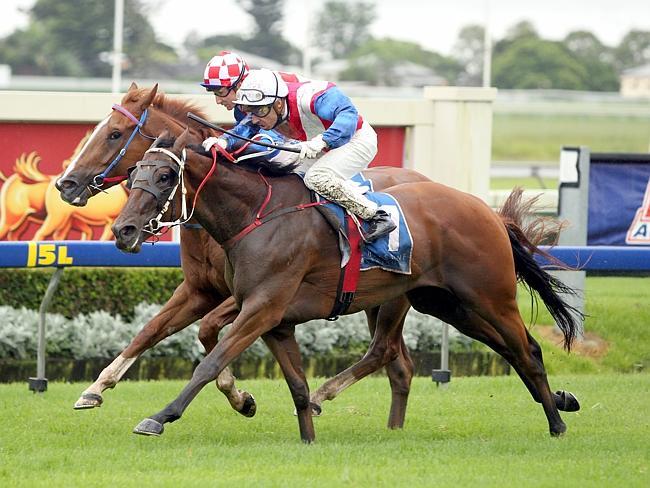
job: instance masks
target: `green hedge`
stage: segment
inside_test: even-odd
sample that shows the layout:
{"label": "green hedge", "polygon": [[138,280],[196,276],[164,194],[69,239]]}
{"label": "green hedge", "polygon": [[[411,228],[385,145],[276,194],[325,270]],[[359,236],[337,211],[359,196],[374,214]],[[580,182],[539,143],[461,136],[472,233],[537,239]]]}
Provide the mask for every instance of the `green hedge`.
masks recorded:
{"label": "green hedge", "polygon": [[[99,310],[105,310],[113,315],[118,314],[127,319],[133,318],[134,307],[141,302],[156,303],[165,303],[171,296],[176,287],[183,281],[181,269],[159,268],[136,269],[130,268],[69,268],[64,271],[61,281],[48,311],[61,314],[69,318]],[[0,304],[16,308],[25,307],[32,310],[38,310],[54,270],[49,269],[0,269]]]}

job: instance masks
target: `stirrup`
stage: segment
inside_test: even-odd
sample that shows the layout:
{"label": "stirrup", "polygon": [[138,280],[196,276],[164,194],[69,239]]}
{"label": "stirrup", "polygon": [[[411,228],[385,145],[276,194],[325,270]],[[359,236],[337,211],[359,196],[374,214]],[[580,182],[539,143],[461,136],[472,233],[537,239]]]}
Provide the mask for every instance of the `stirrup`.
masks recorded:
{"label": "stirrup", "polygon": [[396,224],[393,221],[388,213],[383,210],[378,210],[376,214],[368,221],[369,227],[368,231],[362,234],[365,242],[370,242],[375,240],[378,238],[391,232],[397,228]]}

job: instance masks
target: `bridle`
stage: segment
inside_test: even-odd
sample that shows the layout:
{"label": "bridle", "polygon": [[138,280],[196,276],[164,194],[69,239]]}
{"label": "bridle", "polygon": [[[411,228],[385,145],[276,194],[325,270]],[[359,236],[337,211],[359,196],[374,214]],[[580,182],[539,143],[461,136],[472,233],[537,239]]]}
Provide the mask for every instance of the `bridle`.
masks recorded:
{"label": "bridle", "polygon": [[[162,229],[184,224],[192,218],[197,204],[198,196],[205,184],[215,171],[217,166],[217,153],[221,154],[224,158],[232,163],[238,162],[234,156],[217,144],[211,147],[212,159],[212,165],[195,192],[191,210],[188,216],[187,191],[185,184],[184,173],[186,161],[186,149],[182,149],[180,158],[167,149],[155,147],[149,149],[144,153],[160,153],[168,156],[177,167],[174,171],[178,177],[166,200],[162,201],[166,192],[159,191],[153,180],[155,172],[150,172],[146,180],[142,179],[138,180],[133,178],[138,169],[146,165],[150,166],[155,163],[168,163],[162,160],[143,160],[138,162],[129,180],[134,179],[131,185],[133,189],[138,188],[151,194],[156,200],[159,213],[143,227],[142,231],[157,237],[163,233]],[[266,207],[270,202],[272,194],[272,186],[262,173],[258,172],[267,189],[266,195],[253,220],[236,234],[225,241],[223,247],[228,249],[258,227],[269,221],[286,214],[329,203],[324,199],[314,202],[295,205],[283,208],[274,208],[267,211]],[[170,222],[161,221],[173,200],[180,186],[182,195],[181,216],[175,220]]]}
{"label": "bridle", "polygon": [[[193,216],[199,194],[206,182],[216,169],[217,151],[213,145],[213,161],[212,166],[195,192],[191,210],[188,215],[187,190],[184,177],[186,160],[186,148],[182,149],[180,158],[168,149],[156,147],[148,149],[145,153],[158,153],[166,155],[177,166],[171,170],[177,175],[177,181],[170,191],[163,203],[164,194],[156,186],[153,180],[154,172],[149,173],[147,179],[134,179],[131,185],[132,189],[138,188],[151,194],[157,201],[158,214],[145,225],[142,230],[156,237],[163,233],[162,229],[184,224],[188,222]],[[179,188],[181,192],[181,216],[174,221],[163,221],[162,219],[172,202]],[[151,165],[155,163],[168,163],[162,160],[142,160],[137,163],[132,175],[134,176],[138,169],[145,165]],[[222,148],[217,146],[222,153],[228,157],[233,157]]]}
{"label": "bridle", "polygon": [[103,191],[101,187],[106,183],[117,182],[125,180],[127,176],[120,176],[108,178],[106,177],[120,161],[124,156],[129,146],[138,133],[143,137],[155,141],[154,137],[144,134],[141,129],[146,122],[148,115],[148,109],[144,110],[139,120],[129,110],[118,104],[113,104],[112,109],[120,113],[132,121],[136,124],[126,143],[103,172],[97,175],[93,178],[91,187],[99,191]]}

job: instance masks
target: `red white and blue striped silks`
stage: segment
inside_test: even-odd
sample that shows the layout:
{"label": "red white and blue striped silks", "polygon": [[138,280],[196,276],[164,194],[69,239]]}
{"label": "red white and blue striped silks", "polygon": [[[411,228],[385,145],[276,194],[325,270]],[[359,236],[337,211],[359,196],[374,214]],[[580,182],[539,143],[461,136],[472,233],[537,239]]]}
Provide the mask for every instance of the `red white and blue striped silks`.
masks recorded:
{"label": "red white and blue striped silks", "polygon": [[[361,127],[363,120],[349,98],[338,89],[333,83],[312,80],[304,82],[288,82],[289,93],[287,98],[288,110],[287,120],[290,134],[283,134],[294,140],[306,141],[321,133],[323,139],[331,149],[339,147],[348,142],[357,130]],[[245,116],[232,131],[238,134],[249,138],[260,132],[260,127],[253,124],[251,116]],[[228,149],[235,145],[235,138],[225,135],[228,142]]]}

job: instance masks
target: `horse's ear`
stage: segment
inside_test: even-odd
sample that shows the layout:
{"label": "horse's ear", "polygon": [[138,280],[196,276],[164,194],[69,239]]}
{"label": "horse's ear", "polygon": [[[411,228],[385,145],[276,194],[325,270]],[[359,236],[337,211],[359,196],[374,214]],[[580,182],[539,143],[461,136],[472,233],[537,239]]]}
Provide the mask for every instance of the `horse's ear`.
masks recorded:
{"label": "horse's ear", "polygon": [[136,83],[132,81],[127,91],[133,91],[138,89],[138,87]]}
{"label": "horse's ear", "polygon": [[168,129],[164,129],[152,144],[151,148],[157,147],[160,142],[161,141],[170,139],[171,135]]}
{"label": "horse's ear", "polygon": [[173,147],[174,151],[179,152],[188,144],[190,135],[189,128],[186,127],[182,134],[177,138],[175,142]]}
{"label": "horse's ear", "polygon": [[156,95],[158,87],[158,86],[157,82],[150,91],[146,94],[145,95],[143,99],[141,100],[140,105],[141,110],[143,111],[148,108],[151,104],[153,100]]}

